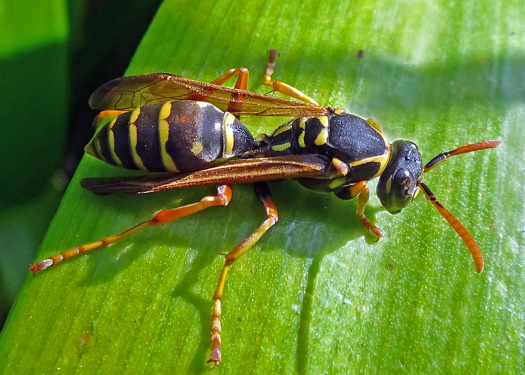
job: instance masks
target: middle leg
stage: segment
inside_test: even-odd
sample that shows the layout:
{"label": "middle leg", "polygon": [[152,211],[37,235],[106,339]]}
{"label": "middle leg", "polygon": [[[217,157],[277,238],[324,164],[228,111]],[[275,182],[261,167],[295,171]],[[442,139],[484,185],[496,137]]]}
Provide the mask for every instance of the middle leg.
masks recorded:
{"label": "middle leg", "polygon": [[251,234],[228,253],[224,254],[225,262],[221,272],[216,290],[213,297],[214,303],[212,318],[211,357],[207,362],[217,364],[221,363],[221,324],[220,319],[222,314],[221,303],[226,281],[226,277],[230,266],[250,249],[278,220],[278,214],[277,209],[271,198],[271,194],[266,182],[258,182],[254,184],[255,192],[265,211],[267,217],[265,221]]}

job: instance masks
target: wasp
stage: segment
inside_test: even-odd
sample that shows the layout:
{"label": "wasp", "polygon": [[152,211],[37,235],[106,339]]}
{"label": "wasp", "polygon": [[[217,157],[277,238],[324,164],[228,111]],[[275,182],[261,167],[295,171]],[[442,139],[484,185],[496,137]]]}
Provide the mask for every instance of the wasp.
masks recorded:
{"label": "wasp", "polygon": [[[357,198],[356,216],[378,241],[384,233],[366,218],[365,210],[370,194],[368,182],[379,177],[376,190],[379,200],[388,212],[396,214],[408,205],[420,190],[459,235],[471,253],[478,273],[484,268],[482,254],[475,240],[459,221],[443,206],[422,179],[424,174],[452,156],[499,146],[501,141],[493,140],[466,145],[438,155],[424,165],[417,144],[406,140],[397,140],[391,143],[376,122],[355,115],[342,108],[323,107],[307,95],[286,83],[272,79],[277,52],[271,49],[264,78],[264,85],[291,98],[287,99],[247,91],[249,71],[245,68],[233,68],[210,83],[201,82],[166,73],[156,73],[118,78],[103,84],[91,95],[90,107],[103,111],[95,118],[95,124],[110,120],[100,127],[85,149],[87,153],[111,165],[148,172],[143,177],[87,178],[81,181],[82,187],[96,194],[126,193],[141,194],[183,187],[217,185],[217,195],[206,196],[198,202],[180,207],[160,210],[150,219],[120,233],[67,250],[31,265],[30,269],[33,274],[72,257],[118,241],[149,227],[165,224],[213,206],[227,206],[232,197],[232,184],[253,183],[255,193],[266,213],[266,219],[245,239],[224,256],[225,260],[213,298],[210,363],[221,363],[221,329],[222,299],[229,267],[250,249],[278,220],[278,211],[272,199],[267,181],[293,179],[309,189],[324,192],[332,192],[342,200]],[[295,118],[280,126],[270,135],[264,134],[254,137],[239,118],[249,116],[287,116]],[[236,75],[236,83],[232,89],[223,85]]]}

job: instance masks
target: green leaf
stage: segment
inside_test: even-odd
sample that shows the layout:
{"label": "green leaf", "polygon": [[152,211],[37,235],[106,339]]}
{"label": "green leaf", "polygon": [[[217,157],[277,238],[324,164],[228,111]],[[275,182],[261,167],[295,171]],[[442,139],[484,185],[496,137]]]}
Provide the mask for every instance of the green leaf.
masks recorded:
{"label": "green leaf", "polygon": [[[319,2],[302,0],[285,2],[169,1],[164,2],[129,67],[127,74],[167,71],[208,82],[230,68],[244,66],[252,70],[251,90],[261,92],[266,49],[275,48],[281,52],[274,77],[296,86],[322,104],[344,107],[377,121],[391,140],[402,137],[418,142],[425,159],[464,144],[489,139],[502,139],[501,148],[454,157],[425,176],[425,181],[477,239],[485,255],[485,272],[477,274],[464,244],[430,204],[420,197],[399,215],[388,215],[373,196],[365,214],[386,232],[386,237],[375,245],[355,217],[356,202],[307,191],[291,181],[271,184],[281,220],[256,246],[231,267],[223,303],[223,364],[216,369],[205,363],[209,355],[212,297],[223,261],[221,255],[247,236],[265,217],[249,186],[237,186],[230,207],[210,209],[179,222],[151,229],[103,249],[70,260],[27,279],[0,338],[0,369],[7,373],[48,373],[60,370],[66,373],[199,373],[209,370],[228,373],[415,373],[524,373],[524,261],[520,250],[524,248],[523,160],[524,74],[524,9],[519,2],[466,1],[462,2]],[[79,188],[80,178],[130,174],[85,156],[41,247],[38,259],[128,228],[160,209],[197,201],[214,190],[209,188],[183,189],[144,196],[95,196]],[[276,121],[257,118],[248,122],[254,132],[270,132]]]}
{"label": "green leaf", "polygon": [[0,0],[0,74],[1,78],[0,101],[0,124],[2,131],[0,139],[1,178],[0,191],[0,241],[1,245],[0,272],[0,326],[2,324],[24,276],[20,271],[25,267],[36,251],[56,210],[61,197],[58,179],[51,180],[62,156],[66,139],[68,107],[67,103],[69,74],[67,67],[68,41],[67,7],[64,0],[52,0],[44,2]]}

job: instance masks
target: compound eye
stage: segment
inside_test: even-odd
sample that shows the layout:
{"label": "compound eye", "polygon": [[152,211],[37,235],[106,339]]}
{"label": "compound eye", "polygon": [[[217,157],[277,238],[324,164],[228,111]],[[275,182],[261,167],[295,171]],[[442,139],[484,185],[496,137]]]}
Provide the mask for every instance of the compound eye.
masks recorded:
{"label": "compound eye", "polygon": [[387,179],[385,185],[378,184],[378,197],[385,208],[392,214],[398,213],[410,203],[413,199],[418,190],[417,185],[417,178],[411,175],[409,170],[402,168],[396,171],[394,175]]}
{"label": "compound eye", "polygon": [[402,208],[406,207],[413,199],[417,191],[417,178],[411,175],[407,169],[399,169],[396,173],[392,181],[391,194],[393,209],[395,206],[395,213],[399,212]]}

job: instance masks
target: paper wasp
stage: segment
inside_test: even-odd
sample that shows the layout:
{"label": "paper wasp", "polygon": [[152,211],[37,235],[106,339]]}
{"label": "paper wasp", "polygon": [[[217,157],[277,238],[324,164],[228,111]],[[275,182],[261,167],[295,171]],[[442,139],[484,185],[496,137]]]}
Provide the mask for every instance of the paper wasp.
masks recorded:
{"label": "paper wasp", "polygon": [[[461,223],[441,204],[422,180],[424,174],[451,156],[498,146],[500,141],[487,141],[468,145],[438,155],[424,166],[418,148],[413,142],[403,140],[389,141],[375,122],[350,113],[341,108],[322,107],[309,97],[291,86],[272,78],[276,52],[272,50],[269,55],[264,84],[295,99],[291,100],[246,91],[249,71],[244,68],[232,69],[209,84],[166,73],[156,73],[118,78],[102,85],[90,97],[90,107],[103,111],[95,119],[96,123],[106,118],[113,119],[100,128],[86,148],[86,152],[107,163],[125,168],[165,173],[123,178],[88,178],[81,181],[82,187],[97,194],[121,193],[140,194],[182,187],[212,185],[218,186],[216,196],[206,196],[199,202],[176,208],[160,210],[152,218],[118,234],[68,250],[31,265],[30,269],[34,274],[71,257],[116,242],[148,227],[167,223],[213,206],[227,206],[232,196],[231,184],[254,183],[254,190],[268,217],[254,232],[225,255],[225,261],[213,299],[211,354],[209,362],[221,363],[221,302],[229,268],[238,258],[245,254],[278,219],[277,209],[272,201],[267,181],[292,178],[311,190],[332,192],[341,199],[357,198],[357,217],[379,240],[384,233],[365,218],[365,207],[369,198],[368,181],[378,177],[377,196],[389,213],[398,213],[409,204],[420,190],[457,232],[471,253],[478,273],[483,270],[483,259],[478,245]],[[259,116],[288,116],[296,118],[278,127],[271,135],[263,134],[254,138],[239,118],[246,115]],[[224,87],[225,82],[236,75],[237,80],[234,88]]]}

